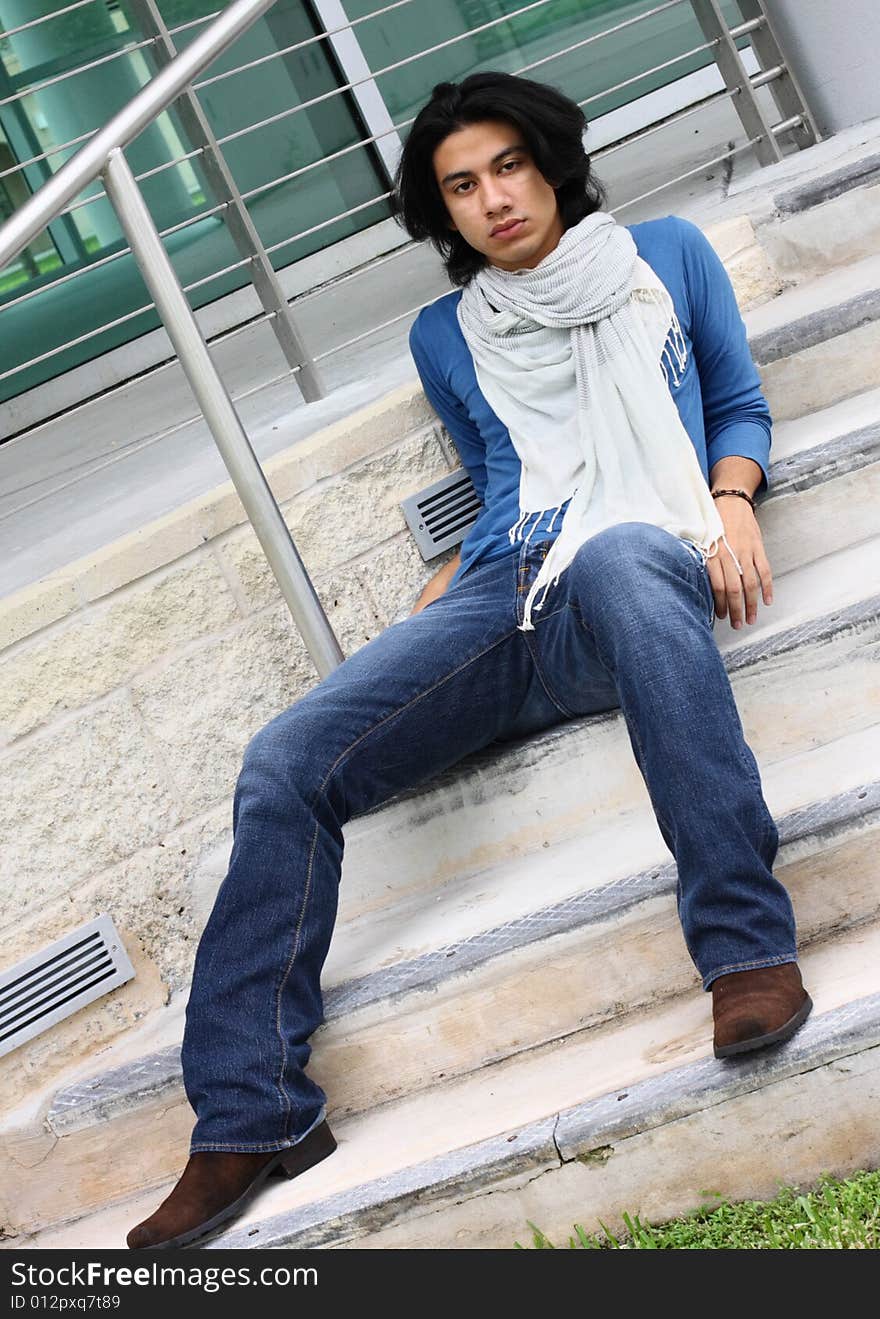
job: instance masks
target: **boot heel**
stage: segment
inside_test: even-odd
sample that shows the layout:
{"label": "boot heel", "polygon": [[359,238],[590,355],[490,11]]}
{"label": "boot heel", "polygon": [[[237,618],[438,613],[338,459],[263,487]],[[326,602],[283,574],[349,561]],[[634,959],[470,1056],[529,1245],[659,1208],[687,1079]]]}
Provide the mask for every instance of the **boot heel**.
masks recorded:
{"label": "boot heel", "polygon": [[331,1132],[326,1120],[292,1147],[282,1152],[277,1171],[286,1178],[292,1178],[307,1170],[334,1152],[337,1147],[337,1143]]}

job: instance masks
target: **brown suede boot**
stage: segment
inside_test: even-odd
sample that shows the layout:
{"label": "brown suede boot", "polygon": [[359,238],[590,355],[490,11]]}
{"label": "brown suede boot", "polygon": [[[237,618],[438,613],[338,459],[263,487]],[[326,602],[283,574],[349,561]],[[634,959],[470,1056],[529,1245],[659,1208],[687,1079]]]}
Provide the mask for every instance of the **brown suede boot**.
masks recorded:
{"label": "brown suede boot", "polygon": [[166,1249],[186,1245],[241,1213],[269,1176],[275,1174],[293,1178],[329,1155],[336,1149],[336,1142],[324,1120],[294,1146],[282,1150],[259,1153],[233,1152],[199,1152],[190,1154],[186,1167],[174,1189],[153,1214],[130,1231],[126,1239],[130,1249]]}
{"label": "brown suede boot", "polygon": [[777,966],[734,972],[717,977],[712,983],[715,1057],[720,1058],[747,1052],[787,1040],[805,1021],[814,1005],[803,986],[800,972],[796,963],[786,963]]}

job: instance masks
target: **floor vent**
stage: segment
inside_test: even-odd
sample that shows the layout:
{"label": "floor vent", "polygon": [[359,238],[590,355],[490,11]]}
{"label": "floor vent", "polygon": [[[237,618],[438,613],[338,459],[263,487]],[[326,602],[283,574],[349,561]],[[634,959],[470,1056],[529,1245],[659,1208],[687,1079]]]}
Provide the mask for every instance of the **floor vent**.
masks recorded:
{"label": "floor vent", "polygon": [[459,469],[435,482],[423,490],[401,502],[401,507],[424,560],[430,560],[445,550],[461,543],[467,531],[475,521],[482,504],[469,476],[464,469]]}
{"label": "floor vent", "polygon": [[87,1004],[134,977],[134,970],[110,916],[102,914],[42,950],[0,973],[0,1056],[5,1055]]}

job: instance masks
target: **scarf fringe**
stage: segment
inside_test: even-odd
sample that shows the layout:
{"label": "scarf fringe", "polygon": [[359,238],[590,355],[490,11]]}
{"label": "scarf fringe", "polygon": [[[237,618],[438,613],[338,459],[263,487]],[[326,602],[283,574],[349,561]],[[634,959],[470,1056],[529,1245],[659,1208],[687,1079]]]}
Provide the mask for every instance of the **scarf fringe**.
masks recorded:
{"label": "scarf fringe", "polygon": [[726,534],[722,534],[722,536],[714,539],[709,543],[709,548],[705,551],[702,546],[698,547],[703,555],[704,563],[704,567],[707,559],[712,557],[716,557],[720,541],[723,541],[735,564],[738,573],[742,578],[743,574],[743,570],[732,548],[726,538]]}
{"label": "scarf fringe", "polygon": [[[509,543],[513,544],[518,540],[522,541],[525,520],[534,515],[534,510],[522,511],[517,521],[508,531]],[[535,517],[535,521],[525,540],[525,544],[529,543],[542,518],[548,509],[541,509]],[[567,501],[566,499],[556,507],[547,530],[548,535],[553,529],[553,524]]]}

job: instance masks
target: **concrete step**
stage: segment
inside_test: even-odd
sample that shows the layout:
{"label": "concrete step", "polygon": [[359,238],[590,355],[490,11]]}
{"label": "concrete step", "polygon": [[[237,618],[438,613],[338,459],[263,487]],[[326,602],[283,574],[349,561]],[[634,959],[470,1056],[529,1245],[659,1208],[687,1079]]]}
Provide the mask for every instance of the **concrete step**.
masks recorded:
{"label": "concrete step", "polygon": [[[562,724],[522,741],[497,745],[472,755],[419,789],[399,796],[379,810],[351,821],[346,834],[346,880],[341,896],[341,920],[354,920],[367,912],[394,905],[409,893],[436,889],[454,876],[470,874],[600,824],[605,818],[647,801],[644,786],[624,737],[620,714],[610,712]],[[776,578],[774,605],[760,610],[756,623],[735,633],[726,622],[715,622],[719,648],[731,673],[789,653],[811,640],[818,646],[837,628],[859,627],[877,608],[865,598],[872,582],[880,581],[880,540],[869,540]],[[741,711],[748,729],[763,741],[767,731],[762,719],[752,720],[748,708]]]}
{"label": "concrete step", "polygon": [[777,420],[795,419],[877,386],[877,362],[880,358],[880,256],[871,256],[788,289],[776,298],[750,310],[744,316],[751,349],[773,417]]}
{"label": "concrete step", "polygon": [[[580,1158],[576,1133],[587,1129],[650,1152],[656,1131],[688,1168],[677,1129],[691,1119],[710,1138],[714,1106],[738,1115],[750,1096],[717,1084],[727,1066],[700,1054],[711,1040],[710,1012],[682,943],[674,906],[675,877],[617,715],[578,721],[508,748],[494,748],[346,828],[345,896],[326,974],[328,1022],[316,1036],[313,1070],[331,1095],[331,1120],[357,1144],[342,1174],[342,1186],[305,1178],[273,1227],[238,1225],[248,1244],[337,1244],[332,1225],[342,1223],[345,1242],[370,1246],[428,1244],[437,1219],[441,1244],[457,1245],[462,1231],[487,1244],[511,1244],[485,1235],[477,1201],[503,1203],[510,1178],[559,1188],[562,1175],[606,1166],[607,1156]],[[873,1000],[845,1006],[866,992],[857,963],[871,930],[880,752],[876,671],[878,600],[868,594],[880,566],[880,542],[875,540],[880,390],[876,390],[880,261],[869,247],[854,265],[827,273],[746,314],[750,339],[775,419],[771,493],[759,512],[775,577],[777,604],[743,635],[715,626],[783,843],[778,872],[793,891],[806,973],[842,958],[853,971],[840,999],[823,998],[826,1016],[779,1053],[808,1076],[748,1063],[767,1086],[834,1091],[842,1013],[853,1055],[870,1054],[878,1009]],[[131,1037],[104,1053],[105,1071],[56,1094],[45,1124],[46,1097],[29,1097],[30,1124],[7,1122],[3,1142],[18,1170],[41,1163],[51,1190],[25,1187],[11,1219],[24,1227],[69,1217],[175,1175],[184,1158],[193,1116],[181,1093],[177,1042],[143,1052]],[[545,1168],[516,1161],[529,1123],[547,1124],[540,1107],[504,1133],[469,1124],[494,1104],[499,1077],[502,1116],[517,1111],[517,1085],[532,1100],[548,1075],[556,1087],[558,1062],[572,1107],[552,1120],[576,1142]],[[804,215],[850,198],[859,214],[845,241],[873,231],[875,201],[864,166],[859,184],[816,186],[806,202],[775,200],[777,249],[807,243]],[[664,1109],[655,1089],[660,1072],[681,1062],[681,1095],[712,1093],[700,1110]],[[68,1233],[111,1232],[122,1219],[112,1210],[85,1219]],[[588,1060],[608,1095],[577,1076],[576,1057]],[[634,1124],[624,1134],[600,1120],[607,1109]],[[638,1028],[647,1022],[664,1042],[647,1050]],[[216,857],[218,881],[229,859],[226,843]],[[147,1213],[161,1198],[154,1191],[138,1198]],[[502,1151],[487,1165],[481,1140]],[[511,834],[511,796],[523,827]],[[400,1062],[389,1076],[389,1038]],[[132,1211],[114,1245],[142,1213]],[[852,1086],[874,1084],[868,1068]],[[167,1017],[157,1035],[175,1035]]]}
{"label": "concrete step", "polygon": [[[683,946],[675,908],[675,871],[647,811],[592,841],[593,872],[585,875],[583,841],[578,839],[478,877],[443,894],[442,901],[401,904],[391,918],[337,929],[332,955],[350,976],[325,989],[326,1024],[315,1033],[311,1071],[332,1097],[333,1115],[344,1117],[428,1087],[442,1088],[457,1076],[688,992],[699,982]],[[86,1212],[98,1204],[169,1177],[185,1158],[193,1119],[180,1080],[179,1047],[173,1045],[60,1090],[43,1121],[9,1122],[3,1142],[13,1167],[36,1157],[52,1176],[20,1190],[10,1221],[23,1229]],[[875,917],[880,784],[865,779],[865,768],[880,763],[880,724],[764,770],[765,790],[782,837],[777,873],[793,895],[801,949],[819,940],[846,939],[853,928]],[[831,782],[839,788],[835,798],[826,801],[810,795]],[[125,1151],[125,1159],[97,1160],[100,1149]]]}
{"label": "concrete step", "polygon": [[[716,623],[716,637],[723,654],[742,654],[741,664],[750,662],[753,638],[765,647],[788,627],[801,627],[815,613],[834,614],[839,606],[856,606],[866,582],[876,580],[877,558],[868,541],[876,532],[875,498],[880,471],[880,388],[779,426],[769,492],[758,511],[777,589],[773,608],[759,607],[758,621],[738,636],[725,621]],[[405,871],[413,888],[443,882],[450,870],[487,865],[504,852],[479,852],[488,842],[481,827],[478,848],[471,848],[472,829],[447,837],[449,816],[476,793],[482,802],[495,796],[493,782],[515,765],[526,769],[544,758],[552,745],[571,731],[568,726],[528,740],[528,746],[514,745],[509,753],[498,747],[467,759],[431,784],[399,798],[347,826],[348,873],[339,920],[352,919],[376,905],[395,902],[400,892],[398,877],[388,871]],[[198,886],[209,892],[220,884],[228,863],[232,835],[228,835],[203,857]],[[412,799],[431,798],[428,810],[413,806]],[[523,835],[510,848],[515,854],[528,845]],[[497,838],[492,847],[503,846],[503,838]],[[819,560],[835,555],[825,566]],[[389,858],[388,844],[398,859]],[[510,821],[502,820],[505,835]]]}
{"label": "concrete step", "polygon": [[[633,797],[597,805],[581,784],[576,833],[549,846],[553,823],[544,812],[552,790],[536,797],[535,777],[504,761],[516,748],[484,754],[480,791],[458,791],[450,810],[477,823],[497,814],[509,828],[512,775],[534,813],[538,858],[515,847],[495,867],[482,868],[480,854],[441,885],[421,889],[339,923],[325,974],[328,1023],[315,1037],[314,1070],[343,1117],[558,1039],[684,991],[696,978],[681,941],[674,908],[674,874],[627,746],[620,715],[574,721],[518,746],[521,754],[545,741],[560,784],[570,782],[572,764],[602,766],[604,785],[612,758],[628,773]],[[837,935],[872,916],[870,845],[863,837],[879,795],[865,768],[880,763],[875,653],[880,602],[857,598],[880,566],[880,548],[873,541],[792,574],[783,617],[750,642],[730,632],[725,654],[750,742],[759,757],[767,798],[783,837],[782,876],[794,894],[802,944]],[[47,1122],[7,1123],[4,1144],[15,1165],[38,1156],[56,1176],[20,1195],[11,1220],[24,1227],[88,1211],[94,1205],[170,1176],[184,1156],[193,1119],[180,1087],[179,1048],[176,1042],[57,1094]],[[110,1143],[138,1154],[94,1177],[96,1155]],[[805,811],[816,855],[789,857],[789,847],[801,844]],[[829,865],[839,870],[835,904],[822,909]],[[553,985],[562,982],[578,988],[561,1009],[554,1002]],[[487,811],[487,771],[494,755],[497,802]],[[390,1083],[387,1066],[389,1037],[403,1063]],[[418,801],[431,787],[408,799],[423,821],[431,816]],[[585,876],[582,855],[587,834],[593,866]],[[642,964],[637,977],[621,975],[631,961]],[[856,597],[847,608],[845,583]]]}
{"label": "concrete step", "polygon": [[[758,196],[752,193],[748,206],[759,242],[776,270],[798,282],[873,255],[880,249],[880,155],[874,142],[865,150],[842,163],[830,162],[828,168],[797,180],[790,180],[768,190],[765,182]],[[771,199],[762,215],[761,194]]]}
{"label": "concrete step", "polygon": [[758,516],[764,543],[774,576],[779,576],[874,535],[877,527],[876,509],[880,490],[880,389],[875,389],[775,428],[768,494],[761,501]]}
{"label": "concrete step", "polygon": [[[697,988],[655,1008],[488,1065],[450,1084],[333,1123],[338,1151],[303,1177],[264,1191],[243,1218],[205,1244],[205,1248],[398,1247],[506,1247],[529,1238],[527,1218],[555,1237],[566,1236],[574,1223],[619,1225],[623,1210],[654,1218],[694,1208],[705,1189],[732,1198],[774,1194],[776,1180],[814,1179],[822,1169],[845,1174],[875,1157],[875,1110],[880,1094],[880,1002],[874,970],[880,951],[880,928],[873,924],[851,932],[846,942],[818,943],[806,951],[801,963],[815,1012],[790,1042],[749,1058],[719,1061],[711,1057],[711,1012],[708,996]],[[17,1242],[39,1249],[81,1249],[120,1246],[129,1227],[154,1209],[170,1183],[53,1230]],[[130,1155],[104,1142],[105,1159]],[[834,1122],[816,1121],[816,1112],[834,1112]]]}
{"label": "concrete step", "polygon": [[[471,757],[427,785],[346,826],[346,851],[339,923],[324,978],[330,988],[352,973],[355,945],[342,932],[365,920],[407,929],[420,927],[412,905],[442,901],[440,894],[497,864],[507,865],[563,839],[619,833],[618,816],[626,814],[628,833],[634,841],[632,811],[647,813],[646,845],[662,858],[666,851],[651,815],[646,790],[631,755],[619,712],[564,723],[524,741],[496,746]],[[777,580],[777,601],[744,636],[727,628],[720,641],[749,739],[763,767],[876,719],[876,670],[871,658],[877,639],[878,601],[862,598],[866,584],[878,579],[880,541],[850,548]],[[652,857],[638,847],[631,852],[615,852],[624,868]],[[215,855],[218,883],[229,859],[226,843]],[[519,830],[510,831],[510,800],[516,801]],[[815,700],[825,714],[821,725],[812,721]],[[595,884],[620,875],[599,873]],[[839,682],[839,673],[847,672],[851,685]]]}

